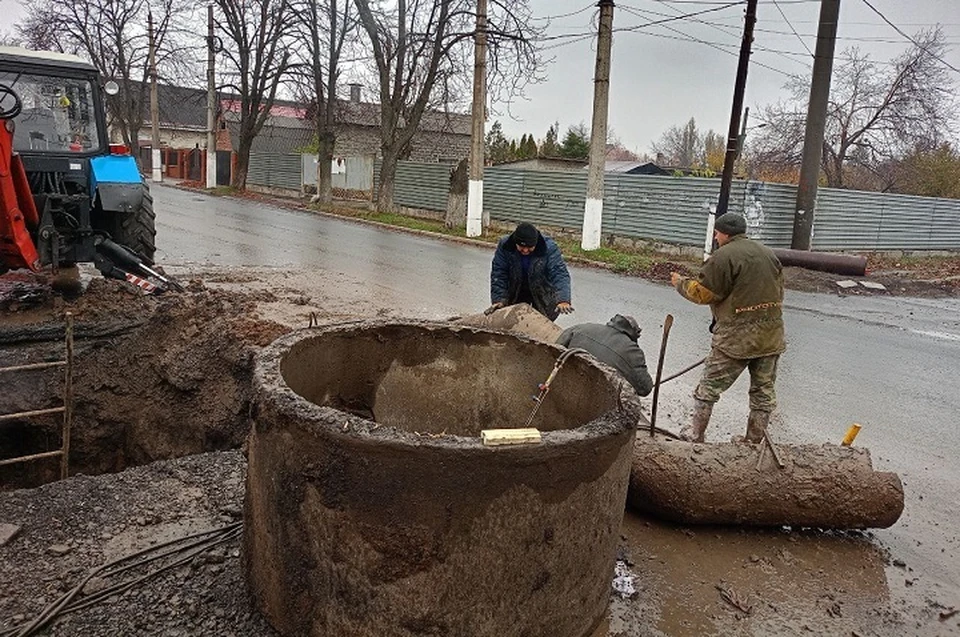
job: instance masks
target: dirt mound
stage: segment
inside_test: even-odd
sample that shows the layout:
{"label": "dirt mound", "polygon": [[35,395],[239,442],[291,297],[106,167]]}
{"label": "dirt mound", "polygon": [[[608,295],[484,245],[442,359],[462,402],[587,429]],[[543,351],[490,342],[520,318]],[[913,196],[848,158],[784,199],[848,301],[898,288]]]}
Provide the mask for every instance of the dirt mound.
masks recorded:
{"label": "dirt mound", "polygon": [[[104,473],[160,459],[240,446],[247,431],[246,417],[253,351],[290,329],[256,317],[254,299],[243,293],[207,289],[198,281],[189,282],[186,293],[147,297],[135,294],[122,282],[94,278],[83,295],[72,302],[53,294],[25,309],[0,315],[0,366],[64,359],[65,312],[72,312],[75,326],[74,411],[70,473]],[[62,405],[63,370],[52,370],[9,373],[0,402],[0,413],[13,413]],[[7,422],[0,432],[0,458],[57,450],[60,444],[61,416],[55,415]],[[58,458],[1,468],[0,483],[5,487],[37,485],[56,477]]]}

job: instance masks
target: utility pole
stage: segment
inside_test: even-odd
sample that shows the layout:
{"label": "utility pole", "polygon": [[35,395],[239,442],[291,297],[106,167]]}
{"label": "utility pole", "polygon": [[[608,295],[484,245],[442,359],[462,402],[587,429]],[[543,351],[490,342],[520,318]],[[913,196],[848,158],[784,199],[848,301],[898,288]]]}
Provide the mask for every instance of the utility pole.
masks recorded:
{"label": "utility pole", "polygon": [[216,149],[216,97],[215,74],[215,49],[213,3],[208,3],[207,10],[208,33],[207,38],[207,138],[206,161],[206,188],[215,188],[217,184],[216,175],[217,168]]}
{"label": "utility pole", "polygon": [[583,222],[581,247],[585,250],[595,250],[600,247],[604,188],[604,175],[606,151],[607,123],[609,96],[609,82],[611,62],[612,31],[614,0],[600,0],[598,4],[600,12],[596,58],[593,108],[589,156],[588,178]]}
{"label": "utility pole", "polygon": [[799,250],[810,250],[819,177],[835,47],[840,0],[821,0],[820,16],[806,123],[802,161],[796,203],[791,248]]}
{"label": "utility pole", "polygon": [[148,22],[149,70],[151,82],[150,93],[151,126],[152,132],[151,162],[152,168],[152,182],[162,182],[162,168],[159,129],[159,116],[155,37],[152,12],[148,10]]}
{"label": "utility pole", "polygon": [[704,247],[704,261],[708,258],[713,249],[713,231],[716,217],[727,212],[735,163],[739,149],[740,116],[742,112],[749,61],[750,49],[753,39],[753,30],[756,20],[757,0],[748,0],[745,18],[744,30],[739,57],[738,68],[735,82],[733,103],[728,131],[728,135],[718,203],[708,216],[706,237]]}
{"label": "utility pole", "polygon": [[728,132],[727,145],[721,182],[721,190],[715,215],[721,215],[727,212],[728,207],[734,167],[738,149],[740,121],[740,116],[743,111],[743,105],[754,25],[756,21],[757,0],[748,0],[745,18],[744,30],[739,57],[730,122]]}
{"label": "utility pole", "polygon": [[483,206],[483,173],[485,157],[484,138],[486,102],[486,58],[487,0],[477,0],[476,27],[474,37],[475,48],[472,113],[471,148],[469,163],[469,176],[466,225],[466,236],[476,237],[481,235],[485,225]]}

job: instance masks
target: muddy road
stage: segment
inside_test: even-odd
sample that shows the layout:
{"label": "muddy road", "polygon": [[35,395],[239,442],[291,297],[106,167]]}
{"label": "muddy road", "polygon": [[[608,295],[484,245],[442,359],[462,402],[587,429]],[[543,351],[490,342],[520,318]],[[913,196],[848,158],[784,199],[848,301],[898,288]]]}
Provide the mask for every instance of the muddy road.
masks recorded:
{"label": "muddy road", "polygon": [[[707,557],[701,594],[717,604],[714,578],[731,580],[735,571],[746,585],[760,586],[763,577],[743,577],[750,570],[785,577],[776,560],[795,572],[810,570],[810,591],[817,591],[817,578],[833,572],[854,592],[865,568],[870,572],[863,584],[882,591],[860,606],[864,617],[892,609],[910,618],[908,633],[941,634],[960,631],[955,620],[940,622],[940,611],[960,605],[960,519],[954,498],[960,487],[957,374],[960,370],[960,300],[896,297],[850,297],[788,292],[786,315],[789,348],[781,363],[778,387],[780,408],[771,427],[772,436],[779,442],[838,442],[851,422],[864,425],[856,444],[871,448],[876,469],[899,472],[906,489],[906,509],[898,525],[862,538],[817,537],[805,550],[792,540],[790,552],[777,545],[783,539],[720,530],[688,536]],[[254,265],[259,277],[280,285],[293,285],[287,271],[301,272],[295,283],[308,295],[332,298],[362,314],[372,311],[398,316],[440,318],[477,312],[486,306],[491,249],[465,246],[256,203],[157,187],[159,260],[164,264],[229,272]],[[576,314],[559,319],[561,327],[584,321],[604,322],[616,312],[634,314],[644,329],[640,341],[653,368],[663,319],[668,312],[675,317],[664,373],[675,371],[703,357],[709,348],[708,311],[687,303],[668,287],[588,268],[571,267]],[[681,605],[687,585],[671,574],[679,570],[663,557],[679,547],[658,551],[646,545],[669,534],[669,529],[629,516],[622,533],[636,552],[652,555],[646,581],[663,600],[674,599]],[[718,405],[706,439],[721,440],[740,432],[747,418],[746,382],[741,380]],[[663,387],[659,424],[678,428],[698,375],[695,371]],[[671,620],[666,600],[655,609],[663,619],[652,625],[667,634],[699,634],[705,627]],[[780,607],[779,616],[804,615],[800,608],[819,609],[824,605],[812,598]],[[638,634],[616,620],[623,612],[611,619],[611,633]],[[864,568],[841,563],[857,554]],[[796,589],[782,597],[807,599]],[[823,613],[836,618],[832,604]],[[790,625],[801,631],[802,617]],[[313,281],[309,271],[325,272]],[[854,599],[849,591],[834,595]]]}

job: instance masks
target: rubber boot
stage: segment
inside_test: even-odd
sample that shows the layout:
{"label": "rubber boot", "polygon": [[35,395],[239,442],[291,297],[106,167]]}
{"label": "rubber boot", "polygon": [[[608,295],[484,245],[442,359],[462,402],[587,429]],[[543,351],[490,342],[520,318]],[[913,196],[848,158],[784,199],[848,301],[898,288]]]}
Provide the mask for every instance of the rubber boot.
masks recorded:
{"label": "rubber boot", "polygon": [[754,443],[758,443],[762,442],[764,436],[770,419],[771,413],[767,411],[751,410],[748,417],[748,421],[745,439],[746,442]]}
{"label": "rubber boot", "polygon": [[690,422],[681,428],[680,439],[691,442],[704,442],[704,434],[711,416],[714,403],[703,401],[695,398],[692,417]]}

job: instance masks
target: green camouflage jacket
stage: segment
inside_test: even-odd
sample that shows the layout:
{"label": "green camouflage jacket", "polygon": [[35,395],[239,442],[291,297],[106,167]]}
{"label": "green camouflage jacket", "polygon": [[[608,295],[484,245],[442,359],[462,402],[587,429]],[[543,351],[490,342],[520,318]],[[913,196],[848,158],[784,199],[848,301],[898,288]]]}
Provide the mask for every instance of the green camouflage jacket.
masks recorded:
{"label": "green camouflage jacket", "polygon": [[684,278],[677,283],[676,289],[687,299],[697,303],[711,305],[714,321],[712,345],[731,358],[746,359],[782,353],[786,349],[782,316],[783,280],[781,263],[769,248],[741,234],[733,236],[704,263],[696,280]]}

